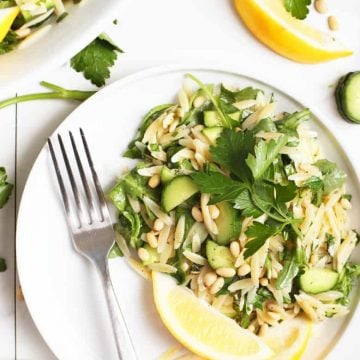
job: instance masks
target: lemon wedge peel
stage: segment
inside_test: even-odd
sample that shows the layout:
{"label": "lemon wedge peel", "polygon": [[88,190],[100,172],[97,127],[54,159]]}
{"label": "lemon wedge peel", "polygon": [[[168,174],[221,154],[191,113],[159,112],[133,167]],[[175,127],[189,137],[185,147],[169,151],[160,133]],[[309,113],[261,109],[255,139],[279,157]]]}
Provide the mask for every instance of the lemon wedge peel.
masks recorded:
{"label": "lemon wedge peel", "polygon": [[182,286],[178,286],[172,277],[153,271],[152,275],[155,305],[164,324],[173,336],[188,349],[198,355],[207,359],[238,360],[270,359],[274,355],[272,351],[261,339],[248,330],[241,328],[235,322],[195,296],[190,290]]}
{"label": "lemon wedge peel", "polygon": [[12,24],[19,13],[20,10],[18,6],[8,8],[0,9],[0,42],[2,42],[6,36],[10,29]]}
{"label": "lemon wedge peel", "polygon": [[286,11],[281,0],[234,0],[235,6],[238,13],[247,27],[253,34],[257,38],[263,43],[277,53],[292,60],[303,63],[318,63],[352,55],[352,51],[346,48],[329,34],[316,29],[309,25],[305,22],[294,18]]}

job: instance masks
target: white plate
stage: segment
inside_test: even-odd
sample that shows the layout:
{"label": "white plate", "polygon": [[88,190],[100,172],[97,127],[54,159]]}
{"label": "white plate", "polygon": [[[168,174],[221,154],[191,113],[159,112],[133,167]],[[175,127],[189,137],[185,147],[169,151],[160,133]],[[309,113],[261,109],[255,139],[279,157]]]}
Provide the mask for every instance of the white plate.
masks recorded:
{"label": "white plate", "polygon": [[[19,275],[26,301],[33,318],[45,340],[60,359],[115,359],[114,347],[101,286],[91,265],[74,251],[67,230],[62,205],[47,148],[44,147],[34,165],[25,188],[18,217],[17,249]],[[286,94],[260,82],[233,72],[213,69],[162,67],[127,77],[104,89],[73,112],[55,132],[65,134],[68,129],[76,130],[81,126],[85,131],[103,187],[107,190],[114,184],[114,180],[130,162],[121,156],[146,111],[156,105],[173,101],[181,85],[184,73],[191,72],[206,82],[223,82],[242,86],[251,85],[260,87],[268,92],[274,92],[279,103],[279,109],[291,112],[304,107]],[[119,297],[139,358],[143,360],[155,359],[175,343],[160,321],[153,304],[151,285],[134,273],[122,259],[111,260],[111,270]],[[335,139],[319,120],[314,120],[311,126],[320,133],[322,145],[326,152],[327,157],[337,162],[349,175],[348,187],[353,195],[352,223],[359,228],[354,215],[359,213],[359,182],[346,156]],[[316,328],[304,358],[314,360],[329,352],[343,332],[351,316],[345,318],[328,321]],[[355,335],[351,343],[355,347]]]}
{"label": "white plate", "polygon": [[86,0],[79,4],[70,7],[69,14],[64,20],[59,23],[54,23],[48,31],[46,29],[35,41],[29,39],[29,44],[25,47],[0,56],[0,98],[4,98],[12,93],[18,91],[25,85],[33,81],[42,80],[41,77],[55,68],[63,64],[100,34],[104,29],[114,18],[117,15],[119,7],[123,4],[124,0],[108,0],[104,1],[94,0]]}

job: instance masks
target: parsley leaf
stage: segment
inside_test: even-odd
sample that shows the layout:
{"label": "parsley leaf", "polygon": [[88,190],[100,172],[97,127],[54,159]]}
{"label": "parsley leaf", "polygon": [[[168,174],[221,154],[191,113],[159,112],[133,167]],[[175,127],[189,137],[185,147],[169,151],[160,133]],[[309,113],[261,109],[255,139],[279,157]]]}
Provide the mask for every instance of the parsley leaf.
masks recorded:
{"label": "parsley leaf", "polygon": [[242,180],[248,179],[250,174],[248,166],[246,164],[246,158],[248,157],[249,153],[253,151],[255,144],[255,139],[250,132],[238,132],[228,129],[224,129],[221,135],[217,140],[216,146],[210,149],[213,161],[225,167]]}
{"label": "parsley leaf", "polygon": [[5,168],[1,167],[0,168],[0,208],[2,208],[8,200],[11,194],[13,187],[13,185],[7,182],[7,176]]}
{"label": "parsley leaf", "polygon": [[117,53],[122,53],[123,51],[114,44],[106,34],[101,34],[81,51],[71,59],[71,66],[75,71],[83,73],[85,78],[91,81],[95,85],[99,87],[105,85],[105,81],[110,77],[110,69],[115,63],[118,57]]}
{"label": "parsley leaf", "polygon": [[339,278],[337,283],[334,288],[334,290],[337,290],[342,292],[344,296],[344,297],[340,299],[340,303],[344,305],[345,305],[349,303],[349,295],[352,289],[353,283],[360,275],[360,264],[356,265],[353,265],[347,264],[342,271],[339,276]]}
{"label": "parsley leaf", "polygon": [[234,202],[234,208],[238,209],[243,210],[242,214],[247,217],[253,216],[254,218],[258,217],[262,215],[262,211],[257,207],[252,199],[250,190],[243,190],[236,198]]}
{"label": "parsley leaf", "polygon": [[215,203],[227,200],[233,201],[244,189],[247,186],[242,183],[234,180],[218,172],[200,173],[195,173],[195,172],[190,175],[199,188],[202,193],[207,193],[213,195],[217,195],[212,200],[213,203]]}
{"label": "parsley leaf", "polygon": [[251,256],[259,250],[265,243],[267,239],[277,234],[281,231],[280,227],[276,226],[272,226],[267,224],[263,224],[259,222],[254,222],[252,226],[246,231],[246,235],[251,239],[245,246],[246,250],[243,257],[247,258]]}
{"label": "parsley leaf", "polygon": [[250,168],[255,179],[260,179],[262,176],[278,155],[280,151],[286,144],[288,140],[287,136],[283,135],[276,140],[272,140],[267,143],[261,139],[255,147],[255,157],[253,154],[249,154],[246,160],[246,163]]}
{"label": "parsley leaf", "polygon": [[309,12],[308,6],[311,4],[311,0],[285,0],[284,5],[287,11],[291,13],[292,16],[300,20],[304,20]]}
{"label": "parsley leaf", "polygon": [[277,122],[277,126],[279,131],[290,136],[293,136],[298,137],[297,129],[300,124],[305,121],[309,120],[310,118],[311,113],[309,109],[303,109],[305,110],[295,112],[286,116],[281,120]]}
{"label": "parsley leaf", "polygon": [[268,289],[264,287],[260,287],[257,291],[253,304],[255,308],[262,310],[263,310],[263,305],[266,300],[273,299],[273,295],[272,294]]}
{"label": "parsley leaf", "polygon": [[19,42],[19,40],[15,32],[11,31],[9,31],[5,38],[0,42],[0,55],[7,53],[11,51],[16,47]]}

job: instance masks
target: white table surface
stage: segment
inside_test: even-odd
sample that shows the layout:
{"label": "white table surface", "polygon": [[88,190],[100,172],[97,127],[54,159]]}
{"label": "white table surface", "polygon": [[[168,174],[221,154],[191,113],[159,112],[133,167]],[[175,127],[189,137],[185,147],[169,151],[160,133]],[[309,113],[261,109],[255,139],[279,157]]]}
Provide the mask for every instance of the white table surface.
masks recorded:
{"label": "white table surface", "polygon": [[[360,162],[359,152],[360,126],[347,123],[337,116],[333,94],[333,86],[339,77],[349,71],[360,69],[360,7],[357,0],[338,1],[329,0],[329,6],[338,17],[341,25],[340,35],[356,52],[352,57],[320,65],[302,65],[287,60],[275,54],[256,41],[243,26],[234,11],[231,0],[133,0],[127,2],[120,13],[113,16],[119,20],[118,25],[109,24],[107,31],[126,53],[121,56],[113,71],[111,82],[135,71],[159,64],[188,62],[202,60],[206,63],[221,63],[241,65],[245,74],[250,72],[259,78],[285,90],[310,107],[318,109],[323,115],[322,120],[334,129],[338,138],[348,152],[359,176]],[[0,166],[5,166],[11,180],[16,183],[16,189],[8,204],[0,212],[0,256],[6,258],[8,270],[0,275],[0,359],[55,359],[54,355],[43,341],[30,316],[24,301],[15,300],[15,292],[18,282],[16,278],[15,219],[23,188],[32,165],[46,139],[62,121],[79,103],[54,100],[26,103],[0,110]],[[66,64],[48,75],[43,79],[69,88],[90,89],[90,84]],[[356,359],[348,339],[344,339],[339,350],[328,358]],[[326,30],[326,17],[314,13],[311,20]],[[42,91],[35,82],[25,89],[19,89],[19,94]],[[360,326],[356,326],[358,335]]]}

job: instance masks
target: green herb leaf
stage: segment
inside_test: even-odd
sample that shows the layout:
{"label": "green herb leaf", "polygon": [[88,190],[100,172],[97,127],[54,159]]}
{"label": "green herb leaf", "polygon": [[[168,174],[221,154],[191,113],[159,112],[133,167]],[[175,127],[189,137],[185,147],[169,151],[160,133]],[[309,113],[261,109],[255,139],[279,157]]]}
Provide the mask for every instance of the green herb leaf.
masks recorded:
{"label": "green herb leaf", "polygon": [[249,153],[253,151],[255,144],[255,139],[250,132],[238,132],[228,129],[224,129],[220,138],[218,138],[216,146],[211,147],[210,151],[212,155],[213,161],[223,166],[229,170],[242,180],[248,179],[250,176],[250,172],[248,167],[246,164],[246,158],[248,157]]}
{"label": "green herb leaf", "polygon": [[344,294],[344,297],[340,299],[340,303],[346,306],[349,302],[349,296],[353,286],[354,281],[360,276],[360,264],[356,265],[347,264],[344,268],[339,276],[338,282],[337,283],[334,288],[334,290],[338,290]]}
{"label": "green herb leaf", "polygon": [[0,55],[7,53],[13,50],[18,44],[20,42],[15,32],[11,31],[9,31],[5,37],[0,43]]}
{"label": "green herb leaf", "polygon": [[5,168],[1,167],[0,168],[0,208],[1,208],[5,205],[9,198],[11,194],[13,189],[13,185],[7,182],[7,176]]}
{"label": "green herb leaf", "polygon": [[281,149],[286,145],[288,139],[286,135],[281,135],[276,141],[272,140],[267,143],[261,139],[255,147],[255,157],[253,154],[249,154],[246,160],[246,163],[250,168],[255,179],[260,179],[264,173],[277,157]]}
{"label": "green herb leaf", "polygon": [[276,127],[277,126],[279,131],[289,136],[293,136],[298,137],[297,127],[298,129],[298,127],[301,123],[310,119],[311,113],[309,109],[304,109],[304,110],[297,112],[295,112],[286,116],[281,120],[276,123]]}
{"label": "green herb leaf", "polygon": [[251,239],[245,246],[246,250],[243,257],[247,258],[257,252],[265,243],[268,238],[275,235],[279,233],[280,229],[279,227],[272,226],[264,224],[258,222],[254,222],[252,226],[246,231],[246,235]]}
{"label": "green herb leaf", "polygon": [[285,0],[284,5],[287,11],[294,17],[300,20],[302,20],[306,18],[309,12],[308,8],[311,3],[311,0]]}
{"label": "green herb leaf", "polygon": [[264,287],[260,287],[257,291],[253,304],[255,308],[257,308],[261,310],[263,310],[263,305],[266,300],[274,299],[272,294],[268,289]]}
{"label": "green herb leaf", "polygon": [[242,183],[234,180],[218,172],[211,172],[207,173],[193,173],[190,175],[199,188],[202,193],[207,193],[213,195],[217,195],[213,201],[214,202],[218,202],[226,200],[232,201],[243,191],[246,186]]}
{"label": "green herb leaf", "polygon": [[255,218],[259,217],[263,213],[255,204],[252,199],[251,194],[249,190],[243,190],[236,198],[234,202],[234,208],[242,210],[242,215],[248,217],[252,216]]}
{"label": "green herb leaf", "polygon": [[314,165],[319,168],[323,176],[323,185],[324,195],[328,194],[332,191],[341,187],[345,182],[347,177],[345,172],[338,168],[336,164],[328,160],[324,159],[317,161]]}
{"label": "green herb leaf", "polygon": [[5,259],[1,258],[0,259],[0,272],[2,272],[6,271],[7,267]]}
{"label": "green herb leaf", "polygon": [[102,34],[94,40],[76,55],[71,60],[71,66],[75,71],[83,73],[85,78],[91,81],[95,85],[99,87],[105,85],[105,81],[110,77],[110,69],[115,63],[118,57],[117,53],[122,53],[122,50],[116,46],[106,34]]}

